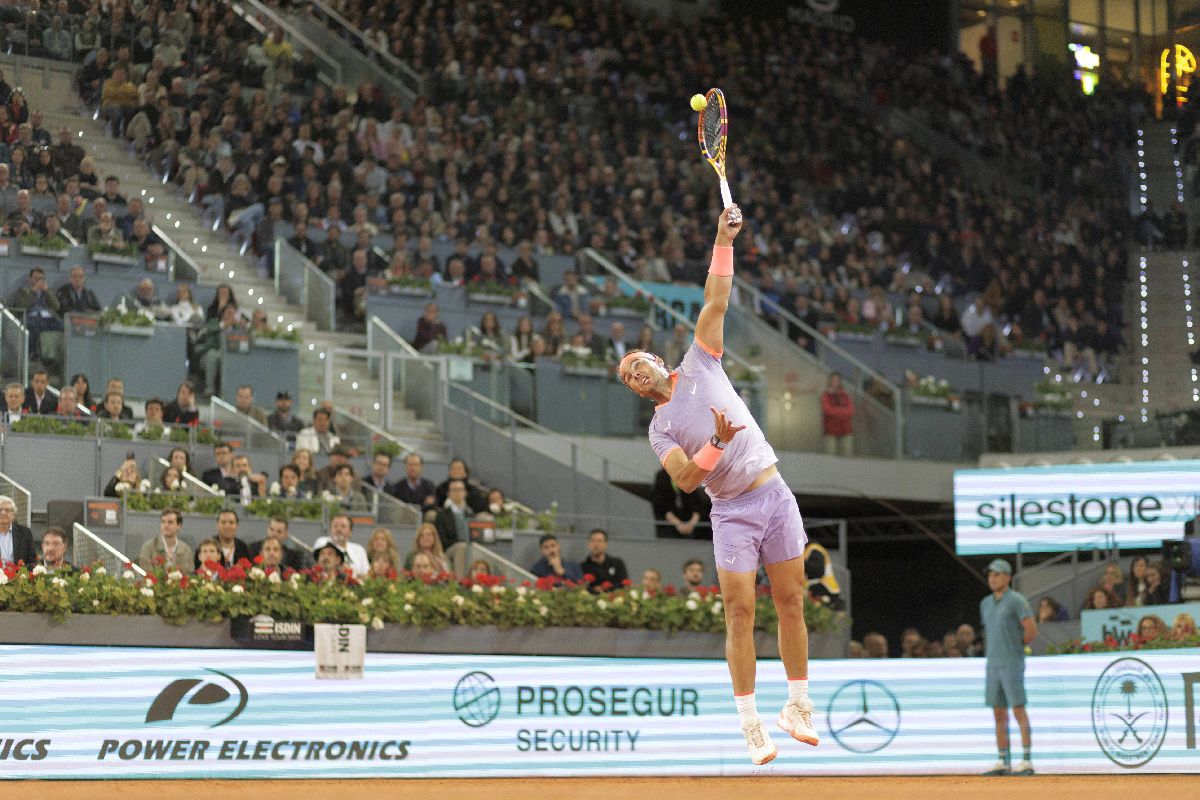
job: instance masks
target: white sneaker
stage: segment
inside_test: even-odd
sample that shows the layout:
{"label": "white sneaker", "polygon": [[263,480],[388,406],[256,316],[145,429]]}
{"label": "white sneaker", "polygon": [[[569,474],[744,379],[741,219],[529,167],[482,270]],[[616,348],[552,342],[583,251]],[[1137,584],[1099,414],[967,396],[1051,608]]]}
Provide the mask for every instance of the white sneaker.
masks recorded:
{"label": "white sneaker", "polygon": [[752,762],[756,765],[763,765],[773,760],[777,754],[777,750],[771,740],[761,719],[744,726],[742,731],[749,749]]}
{"label": "white sneaker", "polygon": [[1002,759],[1000,759],[995,764],[993,768],[982,774],[985,776],[1004,776],[1012,774],[1012,772],[1008,763]]}
{"label": "white sneaker", "polygon": [[787,702],[781,711],[777,721],[778,727],[797,741],[814,746],[819,745],[819,736],[812,722],[813,704],[812,699],[806,698],[802,700]]}
{"label": "white sneaker", "polygon": [[1027,760],[1021,760],[1012,771],[1013,775],[1023,776],[1034,775],[1035,772],[1031,762]]}

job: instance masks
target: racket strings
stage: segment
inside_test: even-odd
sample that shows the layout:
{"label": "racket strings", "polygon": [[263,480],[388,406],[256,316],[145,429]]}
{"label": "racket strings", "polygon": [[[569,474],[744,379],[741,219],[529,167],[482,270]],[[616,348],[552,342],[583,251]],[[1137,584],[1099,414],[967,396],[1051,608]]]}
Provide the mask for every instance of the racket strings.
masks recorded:
{"label": "racket strings", "polygon": [[724,156],[721,150],[721,139],[723,131],[721,101],[714,92],[708,99],[708,103],[704,116],[705,145],[710,158],[718,159]]}

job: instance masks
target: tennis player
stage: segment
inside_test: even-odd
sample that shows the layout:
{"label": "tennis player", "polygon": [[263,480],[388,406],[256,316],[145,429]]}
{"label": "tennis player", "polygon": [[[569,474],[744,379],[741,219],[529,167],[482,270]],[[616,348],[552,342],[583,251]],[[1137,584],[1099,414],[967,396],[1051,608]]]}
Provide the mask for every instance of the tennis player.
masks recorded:
{"label": "tennis player", "polygon": [[804,615],[805,576],[802,556],[807,539],[796,500],[778,472],[776,455],[722,368],[723,327],[732,285],[734,241],[740,231],[741,212],[733,205],[720,215],[710,269],[705,285],[705,302],[697,320],[694,341],[676,369],[668,373],[662,357],[643,351],[631,351],[620,360],[619,377],[635,393],[658,403],[649,431],[650,444],[674,482],[687,493],[703,485],[713,500],[711,515],[715,554],[727,628],[726,656],[732,680],[735,703],[752,761],[761,766],[778,754],[756,709],[755,692],[756,657],[754,641],[755,579],[760,561],[765,565],[779,617],[779,648],[788,679],[788,699],[777,719],[778,726],[800,742],[816,746],[819,740],[812,722],[813,703],[808,696],[808,638]]}

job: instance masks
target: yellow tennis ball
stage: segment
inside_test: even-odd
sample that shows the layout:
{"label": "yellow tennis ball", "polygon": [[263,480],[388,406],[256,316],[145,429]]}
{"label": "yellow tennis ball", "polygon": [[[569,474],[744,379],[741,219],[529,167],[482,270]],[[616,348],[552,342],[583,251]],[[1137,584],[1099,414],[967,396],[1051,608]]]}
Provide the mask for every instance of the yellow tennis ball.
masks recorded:
{"label": "yellow tennis ball", "polygon": [[698,94],[693,95],[690,101],[691,108],[697,112],[703,111],[707,105],[706,97],[702,94],[696,93]]}

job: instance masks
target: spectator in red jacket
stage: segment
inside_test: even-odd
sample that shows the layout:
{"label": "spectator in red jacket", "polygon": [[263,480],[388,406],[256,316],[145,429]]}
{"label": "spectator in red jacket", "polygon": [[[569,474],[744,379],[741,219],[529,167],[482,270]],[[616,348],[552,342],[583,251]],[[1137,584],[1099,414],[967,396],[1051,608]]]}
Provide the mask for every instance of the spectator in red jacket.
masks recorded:
{"label": "spectator in red jacket", "polygon": [[853,422],[854,408],[852,399],[843,386],[841,374],[834,372],[829,375],[827,387],[821,396],[825,450],[826,454],[849,456],[853,454]]}

